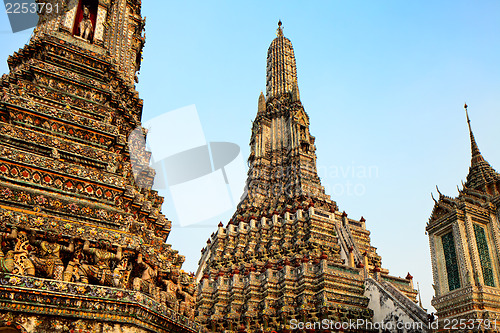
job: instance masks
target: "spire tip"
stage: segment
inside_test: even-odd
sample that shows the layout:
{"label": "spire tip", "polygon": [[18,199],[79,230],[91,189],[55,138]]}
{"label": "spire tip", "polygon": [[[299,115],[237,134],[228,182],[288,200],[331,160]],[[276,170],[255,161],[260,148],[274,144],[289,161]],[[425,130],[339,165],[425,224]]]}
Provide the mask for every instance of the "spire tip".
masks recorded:
{"label": "spire tip", "polygon": [[282,23],[280,19],[278,22],[278,26],[276,34],[278,37],[281,36],[283,36],[283,32]]}
{"label": "spire tip", "polygon": [[470,121],[468,113],[468,105],[466,104],[465,103],[464,108],[466,112],[466,117],[468,125],[469,132],[471,144],[472,161],[472,165],[473,164],[478,161],[484,160],[480,152],[478,147],[472,130]]}

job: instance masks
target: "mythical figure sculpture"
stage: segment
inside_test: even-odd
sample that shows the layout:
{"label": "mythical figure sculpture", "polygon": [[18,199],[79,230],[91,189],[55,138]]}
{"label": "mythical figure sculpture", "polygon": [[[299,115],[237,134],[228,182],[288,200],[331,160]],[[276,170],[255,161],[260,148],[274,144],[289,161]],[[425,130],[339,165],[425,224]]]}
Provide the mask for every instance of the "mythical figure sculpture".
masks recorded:
{"label": "mythical figure sculpture", "polygon": [[195,291],[194,285],[192,284],[187,284],[189,285],[185,285],[179,290],[179,294],[180,294],[185,298],[181,301],[180,305],[179,312],[187,317],[192,320],[194,319],[195,314],[196,296],[194,295]]}
{"label": "mythical figure sculpture", "polygon": [[161,278],[160,280],[165,286],[166,290],[161,292],[161,296],[162,302],[165,302],[168,307],[177,312],[179,308],[179,303],[177,298],[177,294],[181,288],[179,282],[179,273],[176,269],[172,269],[170,273],[168,278],[166,279]]}
{"label": "mythical figure sculpture", "polygon": [[151,267],[150,265],[143,261],[142,253],[139,253],[137,261],[138,265],[143,268],[143,272],[141,277],[136,277],[133,282],[133,289],[137,291],[141,291],[156,296],[156,280],[158,275],[158,271],[156,267]]}
{"label": "mythical figure sculpture", "polygon": [[83,251],[94,256],[94,265],[84,264],[80,264],[81,273],[87,277],[90,277],[98,283],[102,285],[108,285],[110,286],[115,284],[114,279],[114,275],[110,263],[112,261],[122,261],[122,250],[121,246],[117,246],[117,252],[116,254],[106,251],[107,241],[103,240],[99,241],[99,248],[90,248],[90,243],[87,239],[84,244]]}
{"label": "mythical figure sculpture", "polygon": [[90,37],[93,31],[93,26],[92,22],[90,18],[90,11],[88,7],[84,5],[83,10],[83,17],[79,24],[79,37],[90,41]]}
{"label": "mythical figure sculpture", "polygon": [[64,265],[60,257],[60,252],[62,251],[72,253],[74,250],[74,245],[71,239],[69,246],[65,246],[58,243],[55,235],[51,234],[47,235],[47,240],[35,240],[36,235],[32,232],[30,239],[32,244],[39,246],[39,256],[31,255],[31,260],[36,268],[38,270],[44,272],[47,276],[56,280],[63,280]]}

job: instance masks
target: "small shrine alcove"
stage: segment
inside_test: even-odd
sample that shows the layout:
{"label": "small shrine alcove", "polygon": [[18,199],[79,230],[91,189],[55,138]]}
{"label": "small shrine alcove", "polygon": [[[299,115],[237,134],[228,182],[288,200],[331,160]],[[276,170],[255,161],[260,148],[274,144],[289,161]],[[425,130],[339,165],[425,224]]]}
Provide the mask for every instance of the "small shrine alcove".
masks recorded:
{"label": "small shrine alcove", "polygon": [[[95,29],[96,29],[97,16],[99,1],[97,0],[79,0],[76,13],[73,29],[73,35],[81,37],[91,42],[93,41]],[[88,12],[84,9],[87,8]]]}

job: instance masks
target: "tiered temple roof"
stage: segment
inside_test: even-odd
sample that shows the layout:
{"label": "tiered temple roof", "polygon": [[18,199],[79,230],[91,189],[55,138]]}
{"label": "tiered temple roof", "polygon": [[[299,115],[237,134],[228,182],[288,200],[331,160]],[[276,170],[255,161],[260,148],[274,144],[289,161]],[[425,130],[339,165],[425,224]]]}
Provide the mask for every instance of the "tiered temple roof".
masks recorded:
{"label": "tiered temple roof", "polygon": [[[440,193],[426,227],[430,244],[435,294],[432,303],[437,311],[441,328],[448,320],[487,320],[492,322],[500,320],[500,301],[498,297],[500,282],[498,258],[500,251],[500,225],[498,221],[500,202],[500,176],[483,157],[478,147],[471,126],[466,104],[465,107],[471,144],[471,164],[466,182],[456,198]],[[483,324],[475,326],[477,330],[494,328]]]}
{"label": "tiered temple roof", "polygon": [[467,107],[466,108],[466,113],[468,126],[470,135],[471,145],[471,164],[465,185],[465,187],[473,189],[481,190],[485,190],[488,184],[496,183],[500,180],[500,176],[483,157],[479,149],[472,131],[468,114]]}

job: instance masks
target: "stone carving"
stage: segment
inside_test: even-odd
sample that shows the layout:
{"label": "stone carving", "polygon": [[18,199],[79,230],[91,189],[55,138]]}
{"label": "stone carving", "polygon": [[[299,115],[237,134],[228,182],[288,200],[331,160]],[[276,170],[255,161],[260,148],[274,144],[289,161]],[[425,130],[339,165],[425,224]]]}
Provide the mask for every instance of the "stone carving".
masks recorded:
{"label": "stone carving", "polygon": [[139,253],[137,261],[137,265],[143,269],[141,277],[136,277],[133,282],[133,289],[135,290],[144,292],[155,296],[157,288],[156,285],[156,280],[158,275],[158,271],[157,267],[153,267],[145,262],[143,261],[143,257],[142,253]]}
{"label": "stone carving", "polygon": [[30,242],[35,245],[39,246],[39,256],[31,255],[31,260],[38,271],[43,272],[48,277],[58,280],[63,280],[64,265],[61,259],[60,254],[61,251],[70,252],[70,253],[74,251],[74,245],[72,240],[68,246],[66,246],[59,244],[56,236],[52,234],[48,235],[46,240],[37,240],[34,233],[31,233]]}
{"label": "stone carving", "polygon": [[166,290],[161,292],[161,300],[166,303],[169,307],[175,311],[179,311],[179,302],[177,298],[177,294],[181,289],[179,282],[179,273],[177,269],[172,269],[167,279],[160,278],[160,280],[164,285]]}
{"label": "stone carving", "polygon": [[[20,278],[11,274],[11,278],[0,278],[0,285],[2,289],[21,288],[16,295],[17,299],[25,303],[36,301],[36,305],[49,303],[58,304],[57,311],[69,320],[66,328],[62,327],[58,330],[52,330],[55,319],[63,321],[63,316],[53,317],[45,317],[49,326],[36,326],[37,331],[44,332],[64,333],[73,331],[74,326],[74,332],[99,332],[112,332],[116,327],[111,327],[107,330],[100,330],[96,331],[92,329],[97,319],[107,323],[113,326],[109,316],[120,314],[134,321],[139,320],[151,320],[151,314],[160,313],[165,320],[157,321],[159,325],[163,325],[165,329],[154,331],[160,333],[176,331],[169,323],[179,320],[180,316],[166,307],[166,306],[139,292],[108,287],[89,285],[84,287],[80,285],[67,282],[56,282],[52,280],[33,277],[26,277]],[[72,321],[75,326],[71,325],[71,319],[80,311],[87,313],[95,312],[96,317],[89,319],[89,326],[81,326],[82,320]],[[182,320],[184,327],[191,327],[190,333],[201,332],[199,325],[195,322]],[[34,323],[39,323],[44,317],[37,314],[33,314],[36,318],[32,318]],[[11,292],[2,291],[0,297],[11,296]],[[29,315],[18,311],[13,311],[14,314]],[[47,290],[53,290],[57,293],[47,293]],[[133,329],[132,332],[146,332]],[[100,313],[96,311],[98,309],[105,310]],[[0,319],[5,319],[1,312]],[[95,295],[106,295],[100,298]],[[129,332],[129,329],[122,332]],[[24,323],[21,319],[20,324]]]}
{"label": "stone carving", "polygon": [[93,32],[93,26],[92,22],[90,18],[90,10],[87,6],[83,6],[83,17],[79,24],[79,37],[80,37],[86,40],[91,40],[91,35]]}
{"label": "stone carving", "polygon": [[179,294],[184,298],[180,303],[179,313],[180,313],[192,320],[194,319],[196,302],[196,296],[194,295],[195,291],[195,288],[193,284],[186,284],[179,290]]}
{"label": "stone carving", "polygon": [[29,239],[25,231],[20,231],[15,239],[14,252],[14,268],[11,272],[15,274],[34,276],[35,274],[35,267],[33,263],[30,259],[29,252],[32,248],[29,242]]}
{"label": "stone carving", "polygon": [[[84,242],[83,252],[93,256],[93,264],[83,264],[80,266],[82,274],[99,284],[111,286],[112,285],[116,286],[117,282],[115,276],[116,271],[114,272],[111,267],[111,261],[122,261],[122,247],[118,245],[116,254],[105,250],[108,246],[108,242],[102,239],[99,243],[99,247],[95,248],[96,247],[91,248],[89,240]],[[123,269],[122,265],[119,269]],[[121,264],[124,265],[123,261]]]}

